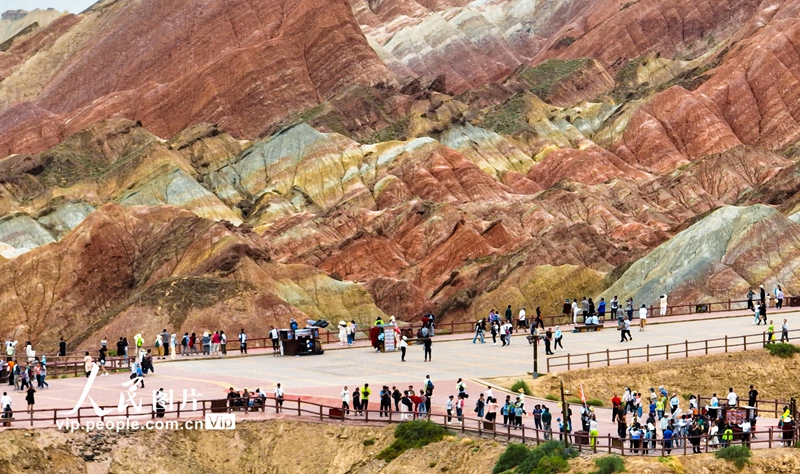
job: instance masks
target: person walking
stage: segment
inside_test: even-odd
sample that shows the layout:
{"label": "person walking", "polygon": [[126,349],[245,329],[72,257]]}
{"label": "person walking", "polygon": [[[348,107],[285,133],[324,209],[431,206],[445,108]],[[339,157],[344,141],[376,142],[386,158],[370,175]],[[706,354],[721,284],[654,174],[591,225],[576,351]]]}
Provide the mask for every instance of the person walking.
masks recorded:
{"label": "person walking", "polygon": [[578,323],[578,315],[580,314],[581,310],[581,309],[578,303],[577,298],[576,298],[574,299],[573,299],[571,307],[572,311],[572,324],[575,325]]}
{"label": "person walking", "polygon": [[401,352],[401,362],[405,362],[406,353],[408,345],[407,340],[407,336],[402,336],[398,346]]}
{"label": "person walking", "polygon": [[784,319],[782,325],[782,332],[780,342],[783,343],[787,343],[789,342],[789,338],[788,331],[789,333],[788,323],[787,319]]}
{"label": "person walking", "polygon": [[527,329],[527,317],[525,307],[524,305],[519,312],[518,317],[518,326],[516,327],[520,328]]}
{"label": "person walking", "polygon": [[98,359],[100,367],[103,371],[104,373],[100,376],[108,376],[109,374],[105,368],[106,362],[107,350],[107,346],[101,346],[100,350],[99,351],[99,359]]}
{"label": "person walking", "polygon": [[767,343],[774,343],[774,338],[775,326],[773,320],[769,320],[769,325],[767,329]]}
{"label": "person walking", "polygon": [[645,330],[645,328],[647,320],[647,309],[645,304],[644,304],[640,307],[639,312],[639,321],[640,319],[639,328],[640,332]]}
{"label": "person walking", "polygon": [[478,400],[476,401],[476,405],[474,411],[479,419],[484,417],[484,415],[486,402],[484,398],[484,394],[482,392],[479,396]]}
{"label": "person walking", "polygon": [[457,420],[458,422],[462,422],[463,418],[464,398],[463,394],[459,393],[458,398],[456,402],[456,408]]}
{"label": "person walking", "polygon": [[240,354],[247,354],[247,336],[244,329],[242,328],[239,335],[238,336],[238,340],[240,344]]}
{"label": "person walking", "polygon": [[780,285],[777,286],[776,297],[776,309],[778,309],[782,308],[782,306],[785,295]]}
{"label": "person walking", "polygon": [[177,334],[173,334],[170,336],[169,343],[169,350],[170,360],[174,360],[176,355],[177,341]]}
{"label": "person walking", "polygon": [[[584,296],[581,302],[581,310],[583,318],[584,325],[587,319],[590,314],[590,310],[589,301],[588,302],[586,296]],[[577,322],[574,323],[577,324]]]}
{"label": "person walking", "polygon": [[564,348],[562,342],[563,338],[563,334],[559,326],[556,326],[554,335],[554,339],[555,343],[553,349],[553,351],[557,350],[560,346],[562,351],[564,351]]}
{"label": "person walking", "polygon": [[512,310],[511,305],[508,305],[505,311],[505,317],[506,323],[512,325],[513,327],[513,314]]}
{"label": "person walking", "polygon": [[554,354],[551,350],[551,344],[553,337],[552,331],[548,328],[545,333],[544,342],[545,347],[546,355],[554,355]]}
{"label": "person walking", "polygon": [[753,311],[754,310],[753,299],[755,295],[753,291],[752,287],[749,287],[747,295],[747,308],[745,309]]}
{"label": "person walking", "polygon": [[757,407],[758,391],[754,388],[753,384],[749,386],[750,389],[748,393],[748,406],[753,407]]}
{"label": "person walking", "polygon": [[423,343],[424,357],[424,361],[432,361],[432,338],[428,337],[424,339]]}
{"label": "person walking", "polygon": [[668,307],[668,295],[666,294],[662,294],[660,298],[660,312],[659,316],[665,316],[667,315]]}
{"label": "person walking", "polygon": [[220,329],[220,346],[222,355],[227,355],[227,337],[224,331]]}
{"label": "person walking", "polygon": [[[496,345],[497,341],[497,336],[499,332],[499,327],[497,323],[492,321],[490,321],[490,332],[492,336],[493,344],[494,345]],[[503,339],[501,335],[501,337],[501,342]]]}
{"label": "person walking", "polygon": [[621,329],[621,341],[619,342],[626,342],[629,340],[633,340],[632,336],[630,334],[630,321],[626,319],[623,323],[623,327]]}
{"label": "person walking", "polygon": [[482,344],[485,343],[484,337],[485,324],[483,319],[479,319],[475,324],[475,334],[472,342],[474,345],[479,337]]}
{"label": "person walking", "polygon": [[164,345],[165,341],[162,341],[162,333],[161,335],[160,333],[156,335],[154,343],[156,350],[157,359],[163,359],[164,351]]}
{"label": "person walking", "polygon": [[90,375],[92,370],[93,363],[93,359],[90,355],[88,351],[86,351],[84,356],[83,361],[85,372],[87,379]]}
{"label": "person walking", "polygon": [[28,387],[27,392],[26,398],[27,406],[27,410],[28,412],[32,412],[34,408],[35,402],[35,398],[34,394],[36,393],[36,389],[34,389],[32,385]]}
{"label": "person walking", "polygon": [[61,357],[65,357],[66,355],[66,351],[67,345],[66,341],[64,341],[63,337],[60,338],[59,347],[59,354],[57,354]]}

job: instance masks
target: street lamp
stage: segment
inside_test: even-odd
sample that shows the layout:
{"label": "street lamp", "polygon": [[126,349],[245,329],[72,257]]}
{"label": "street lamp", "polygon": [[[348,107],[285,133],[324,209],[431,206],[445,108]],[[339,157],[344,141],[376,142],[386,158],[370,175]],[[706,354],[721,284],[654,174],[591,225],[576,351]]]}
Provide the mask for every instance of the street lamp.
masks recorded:
{"label": "street lamp", "polygon": [[528,373],[533,376],[533,379],[537,379],[539,375],[538,372],[538,338],[534,332],[531,336],[531,343],[533,347],[533,371]]}

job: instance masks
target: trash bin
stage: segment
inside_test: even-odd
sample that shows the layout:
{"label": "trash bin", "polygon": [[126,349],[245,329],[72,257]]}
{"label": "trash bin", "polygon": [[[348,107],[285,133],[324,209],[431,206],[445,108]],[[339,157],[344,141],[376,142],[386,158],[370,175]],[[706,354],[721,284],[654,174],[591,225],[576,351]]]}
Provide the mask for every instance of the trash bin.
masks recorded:
{"label": "trash bin", "polygon": [[587,431],[576,431],[573,433],[574,439],[574,443],[578,445],[589,445],[590,441],[589,432]]}
{"label": "trash bin", "polygon": [[800,296],[789,296],[785,299],[787,299],[787,306],[800,306]]}
{"label": "trash bin", "polygon": [[330,408],[329,411],[329,417],[335,419],[342,419],[344,418],[344,414],[342,409],[336,408]]}
{"label": "trash bin", "polygon": [[484,421],[483,424],[483,430],[488,431],[494,431],[495,429],[495,423],[491,421]]}
{"label": "trash bin", "polygon": [[624,448],[624,445],[625,439],[615,437],[611,439],[612,447],[619,448]]}

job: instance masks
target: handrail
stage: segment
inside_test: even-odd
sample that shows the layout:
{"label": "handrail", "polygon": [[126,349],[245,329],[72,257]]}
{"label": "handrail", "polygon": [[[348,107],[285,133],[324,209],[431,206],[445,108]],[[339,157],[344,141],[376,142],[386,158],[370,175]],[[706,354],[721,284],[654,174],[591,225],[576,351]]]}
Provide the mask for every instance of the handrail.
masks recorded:
{"label": "handrail", "polygon": [[[618,349],[578,354],[568,354],[549,357],[547,361],[547,372],[559,367],[566,367],[568,371],[574,368],[588,368],[592,366],[611,366],[612,362],[623,361],[627,364],[638,361],[665,360],[686,357],[691,353],[697,352],[706,355],[715,350],[723,350],[726,354],[729,350],[741,347],[741,351],[747,351],[749,344],[750,350],[764,348],[768,344],[766,331],[759,334],[753,334],[738,336],[725,336],[721,338],[693,341],[686,340],[682,342],[660,345],[648,345],[644,347]],[[797,334],[800,330],[789,330],[788,333]],[[779,338],[779,332],[775,332],[774,337]]]}
{"label": "handrail", "polygon": [[[274,396],[268,396],[263,406],[244,411],[276,411],[283,415],[329,422],[397,423],[422,417],[449,429],[476,434],[482,436],[505,437],[508,441],[515,440],[540,444],[549,438],[554,439],[560,433],[520,425],[516,427],[505,425],[498,429],[500,421],[490,422],[486,420],[438,413],[398,412],[394,410],[361,410],[363,417],[356,415],[356,410],[350,409],[347,415],[340,408],[296,399],[285,398],[280,408]],[[106,424],[120,418],[135,422],[160,421],[167,422],[183,419],[188,420],[216,412],[228,412],[242,407],[231,407],[228,399],[198,399],[196,409],[182,410],[177,403],[177,409],[164,411],[161,418],[152,404],[142,404],[143,413],[132,415],[129,405],[124,413],[114,413],[99,417],[92,407],[80,407],[74,417],[59,416],[68,409],[38,409],[14,412],[11,419],[0,418],[0,430],[18,422],[33,427],[37,422],[55,426],[59,421],[75,420],[79,423],[98,419]],[[587,451],[615,453],[623,456],[638,455],[638,451],[645,451],[641,446],[637,449],[625,446],[625,440],[608,434],[596,437],[594,446],[590,446],[590,436],[588,432],[574,431],[566,434],[570,443],[580,451]],[[766,430],[752,432],[748,445],[767,444],[769,448],[786,443],[792,447],[800,432],[800,426],[796,426],[787,439],[776,438],[776,433],[783,435],[782,430],[771,427]],[[689,437],[673,437],[672,447],[668,448],[659,439],[660,447],[648,448],[644,455],[663,456],[669,455],[672,450],[688,454]],[[713,438],[703,433],[698,442],[701,452],[708,452],[714,448]],[[739,444],[745,442],[738,433],[734,440]],[[101,406],[103,410],[117,407]],[[722,434],[718,433],[717,439],[721,439]]]}
{"label": "handrail", "polygon": [[[660,306],[648,305],[648,318],[653,319],[690,314],[699,314],[746,309],[748,300],[732,300],[702,303],[695,303],[676,305],[668,305],[666,315],[660,314]],[[435,330],[441,333],[473,333],[475,321],[443,321],[435,323]],[[542,316],[543,323],[548,326],[572,324],[572,314],[567,315],[561,314]],[[248,349],[261,349],[271,347],[271,340],[267,337],[248,337],[247,343]],[[320,330],[320,337],[323,343],[328,344],[338,341],[338,332],[333,330],[329,331]],[[421,322],[411,323],[400,322],[402,330],[408,329],[414,332],[422,328]],[[233,352],[241,350],[238,339],[229,339],[227,343],[227,352]],[[66,352],[68,358],[73,355],[83,357],[84,350]],[[58,351],[45,353],[48,358],[58,358]],[[532,324],[536,314],[527,316],[527,323]],[[367,337],[364,331],[358,333],[357,338],[363,339]],[[111,339],[109,349],[114,351],[116,342]],[[155,346],[144,346],[145,349],[150,349],[155,352]],[[511,320],[518,323],[518,318],[516,314]],[[796,298],[787,296],[784,301]],[[634,308],[634,314],[638,314],[638,308]],[[180,344],[175,348],[180,351]],[[23,353],[16,357],[24,357]]]}

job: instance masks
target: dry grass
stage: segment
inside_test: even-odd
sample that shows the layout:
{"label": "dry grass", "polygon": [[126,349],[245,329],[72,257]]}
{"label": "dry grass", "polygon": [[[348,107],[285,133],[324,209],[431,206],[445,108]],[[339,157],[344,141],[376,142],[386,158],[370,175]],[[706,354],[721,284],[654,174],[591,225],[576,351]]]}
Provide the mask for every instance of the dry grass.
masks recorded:
{"label": "dry grass", "polygon": [[[752,351],[694,357],[683,359],[575,370],[559,373],[563,378],[565,387],[573,396],[577,396],[581,384],[587,397],[601,399],[608,405],[614,393],[621,395],[625,387],[647,394],[650,387],[657,388],[662,385],[671,393],[675,392],[679,394],[691,393],[709,396],[715,391],[721,399],[731,385],[740,397],[746,397],[750,384],[754,384],[762,399],[776,399],[785,400],[800,395],[800,379],[796,375],[800,369],[800,357],[796,356],[786,359],[770,356],[766,350]],[[535,381],[528,375],[492,378],[491,382],[504,387],[509,387],[520,378],[528,381],[534,396],[539,397],[558,393],[559,385],[558,378],[550,375],[542,375]]]}

